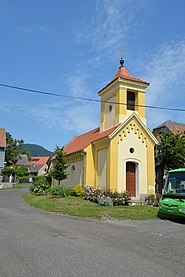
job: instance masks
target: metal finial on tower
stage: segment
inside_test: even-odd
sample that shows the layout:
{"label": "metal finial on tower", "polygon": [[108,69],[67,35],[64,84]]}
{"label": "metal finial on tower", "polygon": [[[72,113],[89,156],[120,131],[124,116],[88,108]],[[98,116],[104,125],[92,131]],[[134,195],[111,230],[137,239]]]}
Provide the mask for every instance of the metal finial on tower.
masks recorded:
{"label": "metal finial on tower", "polygon": [[121,56],[120,62],[120,66],[123,67],[124,61],[122,56],[123,50],[123,48],[118,49],[120,50]]}

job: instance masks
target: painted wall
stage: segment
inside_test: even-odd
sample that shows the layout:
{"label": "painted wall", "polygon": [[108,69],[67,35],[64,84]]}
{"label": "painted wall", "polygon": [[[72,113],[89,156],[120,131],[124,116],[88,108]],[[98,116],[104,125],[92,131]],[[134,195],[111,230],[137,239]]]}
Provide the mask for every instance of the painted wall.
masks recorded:
{"label": "painted wall", "polygon": [[150,194],[155,194],[155,167],[154,150],[154,146],[152,142],[148,141],[147,146],[147,177],[148,189],[147,193]]}
{"label": "painted wall", "polygon": [[71,163],[70,163],[67,169],[67,173],[68,175],[67,179],[62,181],[62,185],[63,184],[67,186],[74,186],[79,184],[82,185],[83,183],[83,174],[84,162],[83,160],[75,162]]}
{"label": "painted wall", "polygon": [[95,174],[96,170],[95,159],[95,152],[94,145],[90,144],[87,148],[84,149],[85,155],[85,164],[84,185],[87,186],[91,186],[95,187]]}
{"label": "painted wall", "polygon": [[114,96],[108,99],[108,101],[112,103],[105,103],[105,115],[104,130],[112,127],[115,126],[115,122],[116,110],[116,104],[112,104],[115,102],[116,102],[116,96]]}
{"label": "painted wall", "polygon": [[38,176],[42,176],[42,175],[46,174],[46,173],[48,169],[48,165],[47,164],[43,165],[43,166],[38,172]]}
{"label": "painted wall", "polygon": [[[109,178],[107,177],[107,186],[112,191],[116,190],[120,192],[126,190],[126,163],[130,161],[136,163],[136,197],[141,200],[146,194],[155,194],[155,182],[154,149],[155,143],[157,143],[156,139],[139,119],[133,115],[131,119],[127,121],[118,127],[117,132],[110,137],[109,160],[108,164],[109,168]],[[130,148],[134,148],[134,152],[132,154],[131,152]]]}
{"label": "painted wall", "polygon": [[[140,194],[147,194],[147,151],[146,144],[141,140],[143,139],[139,138],[137,132],[136,134],[133,128],[132,127],[130,131],[126,130],[126,136],[119,140],[118,149],[118,191],[126,191],[126,163],[130,161],[136,164],[136,169],[137,167],[136,174],[136,198],[139,198]],[[133,151],[135,152],[131,153]],[[132,147],[132,151],[131,150]]]}
{"label": "painted wall", "polygon": [[1,174],[3,167],[4,169],[4,165],[5,153],[5,148],[0,148],[0,172]]}
{"label": "painted wall", "polygon": [[[61,184],[68,186],[74,186],[79,184],[83,185],[84,183],[84,157],[81,152],[67,156],[66,157],[66,163],[68,166],[67,170],[66,171],[68,175],[66,180],[61,181]],[[50,172],[54,166],[55,160],[52,160],[51,163],[49,170]],[[58,181],[57,180],[53,180],[52,183],[52,185],[56,186],[58,185]]]}
{"label": "painted wall", "polygon": [[105,149],[99,150],[98,153],[98,182],[97,187],[102,189],[106,189],[107,181],[107,153],[108,151],[106,147]]}
{"label": "painted wall", "polygon": [[[93,145],[94,163],[94,171],[95,181],[93,186],[96,188],[101,187],[105,187],[108,189],[107,185],[109,184],[109,146],[110,142],[108,138],[106,138],[99,141],[94,142]],[[105,177],[101,177],[100,174],[101,170],[104,176]],[[106,176],[104,175],[105,173],[106,171]]]}

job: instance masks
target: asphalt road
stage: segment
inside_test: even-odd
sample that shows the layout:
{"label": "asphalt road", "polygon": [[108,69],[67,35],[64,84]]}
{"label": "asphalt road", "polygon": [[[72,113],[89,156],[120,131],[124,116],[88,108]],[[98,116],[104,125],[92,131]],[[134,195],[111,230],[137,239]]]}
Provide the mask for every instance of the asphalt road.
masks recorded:
{"label": "asphalt road", "polygon": [[110,221],[106,222],[86,220],[65,216],[44,212],[32,207],[27,206],[21,199],[25,189],[11,189],[0,191],[0,277],[50,277],[61,276],[78,277],[99,276],[103,277],[132,276],[169,276],[185,276],[185,225],[177,223],[159,220],[153,221]]}

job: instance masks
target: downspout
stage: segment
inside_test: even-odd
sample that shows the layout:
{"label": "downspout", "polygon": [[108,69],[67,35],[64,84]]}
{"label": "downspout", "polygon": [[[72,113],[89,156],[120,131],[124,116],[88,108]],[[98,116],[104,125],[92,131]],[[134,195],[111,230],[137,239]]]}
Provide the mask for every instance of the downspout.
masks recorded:
{"label": "downspout", "polygon": [[83,149],[81,153],[82,154],[84,163],[83,164],[83,173],[82,184],[82,188],[84,188],[85,184],[83,183],[85,183],[86,169],[86,153]]}

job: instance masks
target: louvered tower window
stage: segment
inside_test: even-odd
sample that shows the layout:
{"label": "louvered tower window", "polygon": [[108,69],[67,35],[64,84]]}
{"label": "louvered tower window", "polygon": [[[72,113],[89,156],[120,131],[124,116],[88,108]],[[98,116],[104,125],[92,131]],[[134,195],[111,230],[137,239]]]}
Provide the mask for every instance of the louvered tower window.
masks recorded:
{"label": "louvered tower window", "polygon": [[127,91],[127,110],[135,110],[135,93],[130,91]]}

